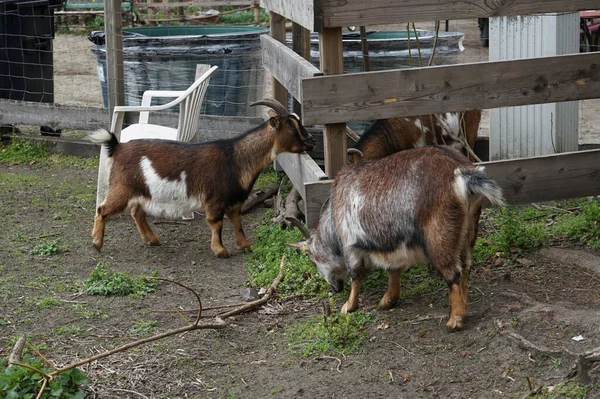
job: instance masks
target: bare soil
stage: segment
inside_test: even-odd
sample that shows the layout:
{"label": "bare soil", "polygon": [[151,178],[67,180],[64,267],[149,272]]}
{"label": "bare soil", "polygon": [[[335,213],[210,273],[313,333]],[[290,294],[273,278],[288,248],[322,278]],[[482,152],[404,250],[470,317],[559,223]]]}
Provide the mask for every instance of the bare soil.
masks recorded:
{"label": "bare soil", "polygon": [[[367,326],[368,337],[358,354],[339,353],[334,357],[303,358],[295,354],[286,341],[285,328],[322,313],[317,298],[276,299],[260,311],[238,316],[227,329],[195,331],[140,347],[82,367],[90,377],[89,397],[104,398],[491,398],[526,398],[533,390],[569,381],[575,358],[567,353],[581,353],[600,346],[600,297],[599,254],[584,248],[548,248],[521,258],[515,265],[491,265],[472,270],[468,314],[463,332],[447,333],[444,325],[449,312],[446,289],[429,294],[404,298],[394,310],[381,312],[375,308],[386,287],[362,291],[361,308],[373,314],[375,320]],[[64,365],[148,335],[184,325],[177,313],[158,313],[153,310],[197,307],[192,295],[179,287],[160,282],[157,292],[141,299],[81,295],[79,281],[88,278],[99,260],[107,262],[117,271],[127,271],[136,277],[158,270],[161,277],[173,278],[199,291],[205,308],[239,302],[239,289],[249,284],[243,255],[235,246],[230,224],[226,222],[224,237],[232,258],[216,259],[209,250],[210,233],[201,216],[193,220],[171,222],[155,221],[152,226],[164,245],[150,248],[142,242],[130,217],[122,216],[108,221],[104,250],[100,254],[92,248],[90,234],[93,223],[97,172],[75,168],[58,168],[36,165],[0,167],[0,356],[8,356],[13,338],[25,332],[55,364]],[[77,93],[91,91],[97,80],[93,72],[79,73],[80,64],[72,62],[72,72],[55,71],[81,90],[68,93],[57,87],[57,102],[75,100]],[[66,251],[54,256],[30,255],[33,246],[59,238]],[[479,46],[472,20],[465,55],[488,51]],[[260,210],[244,219],[245,229],[253,243],[252,229],[262,215]],[[157,324],[151,332],[135,333],[132,328],[141,321]],[[44,308],[39,305],[41,298],[59,298],[60,304]],[[344,293],[335,297],[338,309],[346,298]],[[529,343],[511,338],[509,332],[523,336]],[[587,397],[600,397],[599,390],[593,390]],[[58,35],[54,47],[59,48],[62,35]],[[204,317],[209,319],[216,311],[206,311]],[[548,349],[564,351],[549,356]],[[584,339],[578,342],[571,338],[581,335]]]}

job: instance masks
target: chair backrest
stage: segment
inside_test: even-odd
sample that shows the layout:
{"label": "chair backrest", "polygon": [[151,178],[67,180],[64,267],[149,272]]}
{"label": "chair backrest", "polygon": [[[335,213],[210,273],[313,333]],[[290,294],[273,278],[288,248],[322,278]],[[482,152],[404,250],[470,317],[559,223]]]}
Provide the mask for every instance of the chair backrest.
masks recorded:
{"label": "chair backrest", "polygon": [[198,64],[196,71],[196,80],[192,86],[186,90],[187,97],[180,103],[179,119],[178,126],[178,135],[177,140],[187,142],[192,140],[197,130],[199,122],[199,118],[202,105],[209,84],[210,76],[219,68],[216,66],[210,67],[210,65]]}

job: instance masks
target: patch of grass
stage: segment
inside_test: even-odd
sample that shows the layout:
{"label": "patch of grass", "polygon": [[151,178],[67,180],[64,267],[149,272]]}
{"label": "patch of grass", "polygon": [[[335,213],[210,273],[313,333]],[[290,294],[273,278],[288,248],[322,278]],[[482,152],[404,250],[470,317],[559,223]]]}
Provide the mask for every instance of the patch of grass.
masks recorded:
{"label": "patch of grass", "polygon": [[[51,380],[47,385],[43,393],[37,397],[38,392],[41,387],[40,375],[29,369],[19,366],[7,367],[7,359],[0,359],[0,392],[3,398],[21,398],[62,399],[83,399],[86,394],[84,390],[88,384],[88,378],[85,373],[76,368],[61,373],[58,377]],[[52,371],[45,368],[42,359],[34,359],[26,355],[21,362],[47,373]]]}
{"label": "patch of grass", "polygon": [[409,268],[402,274],[401,287],[401,297],[406,298],[406,297],[419,296],[426,294],[435,292],[446,287],[446,283],[440,275],[434,271],[427,265],[421,264]]}
{"label": "patch of grass", "polygon": [[347,354],[356,352],[360,347],[363,341],[367,336],[366,326],[372,321],[373,317],[369,314],[359,311],[345,315],[336,312],[324,320],[321,316],[313,318],[303,323],[297,323],[285,330],[286,338],[289,344],[295,352],[303,356],[312,356],[320,354],[324,354],[335,355],[340,353]]}
{"label": "patch of grass", "polygon": [[62,245],[60,238],[55,240],[45,241],[37,245],[32,249],[30,250],[30,254],[35,255],[42,255],[49,256],[56,255],[60,253],[64,252],[68,249]]}
{"label": "patch of grass", "polygon": [[160,324],[156,321],[150,321],[140,320],[135,323],[133,327],[129,330],[129,333],[133,335],[141,335],[149,332],[159,325]]}
{"label": "patch of grass", "polygon": [[[282,229],[280,225],[268,224],[262,224],[254,230],[255,242],[252,252],[245,255],[245,265],[251,276],[251,282],[253,286],[268,286],[278,274],[281,258],[285,255],[287,259],[287,264],[284,279],[278,288],[281,292],[290,293],[304,293],[325,296],[329,290],[327,283],[319,274],[307,255],[299,253],[286,244],[294,243],[302,239],[302,234],[296,229]],[[266,213],[272,216],[272,211]]]}
{"label": "patch of grass", "polygon": [[[109,264],[103,262],[99,262],[89,278],[83,282],[83,286],[87,294],[92,295],[97,295],[110,296],[117,295],[124,296],[128,295],[134,298],[141,298],[155,291],[158,284],[157,280],[142,276],[131,278],[127,272],[116,272],[111,269]],[[158,275],[158,270],[152,273],[153,278]]]}
{"label": "patch of grass", "polygon": [[36,306],[41,309],[45,309],[56,306],[60,304],[60,300],[58,298],[52,297],[40,297],[36,299]]}
{"label": "patch of grass", "polygon": [[558,384],[550,389],[546,389],[542,392],[531,397],[541,399],[583,399],[587,398],[589,393],[593,390],[597,390],[599,386],[589,385],[582,385],[578,382],[574,381],[571,381],[565,384]]}
{"label": "patch of grass", "polygon": [[58,335],[70,335],[77,336],[81,335],[85,333],[85,329],[81,326],[77,324],[73,324],[71,325],[66,325],[58,327],[53,330],[54,333]]}

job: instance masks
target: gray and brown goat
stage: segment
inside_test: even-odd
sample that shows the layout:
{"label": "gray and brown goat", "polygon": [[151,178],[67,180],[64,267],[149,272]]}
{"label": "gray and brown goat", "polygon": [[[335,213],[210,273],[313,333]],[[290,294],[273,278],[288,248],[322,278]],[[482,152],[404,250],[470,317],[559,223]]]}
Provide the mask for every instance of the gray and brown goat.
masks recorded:
{"label": "gray and brown goat", "polygon": [[316,231],[308,239],[295,245],[308,253],[320,272],[336,292],[340,292],[349,273],[352,278],[351,289],[348,299],[341,310],[344,314],[358,309],[358,295],[368,267],[382,268],[388,270],[388,288],[380,303],[381,309],[391,308],[399,298],[401,273],[406,266],[418,263],[427,263],[441,274],[449,285],[450,316],[446,325],[450,329],[461,329],[466,311],[468,280],[472,250],[477,234],[477,226],[484,197],[495,205],[503,204],[502,191],[497,184],[486,176],[482,167],[476,167],[460,153],[448,147],[434,146],[400,152],[377,161],[345,166],[335,178],[329,201],[324,207]]}
{"label": "gray and brown goat", "polygon": [[370,125],[361,136],[357,143],[355,148],[348,149],[348,155],[350,163],[356,163],[369,160],[376,160],[400,151],[432,145],[445,145],[456,149],[466,154],[471,152],[475,145],[482,113],[480,109],[468,111],[406,117],[401,117],[377,120]]}
{"label": "gray and brown goat", "polygon": [[269,111],[270,118],[260,126],[232,139],[194,144],[163,140],[135,140],[125,143],[119,143],[116,137],[105,130],[99,130],[89,137],[94,141],[107,146],[110,170],[108,192],[103,202],[97,208],[92,235],[94,245],[99,251],[103,244],[106,218],[129,210],[144,241],[151,245],[159,245],[159,239],[152,231],[146,220],[146,215],[165,217],[180,217],[204,207],[206,220],[212,231],[211,248],[217,257],[229,257],[227,249],[223,246],[221,237],[224,215],[231,220],[237,245],[243,249],[251,247],[242,229],[241,206],[248,196],[259,174],[282,152],[299,153],[313,149],[315,144],[313,137],[307,132],[296,115],[290,114],[282,104],[273,99],[266,99],[250,105],[266,105],[276,112]]}

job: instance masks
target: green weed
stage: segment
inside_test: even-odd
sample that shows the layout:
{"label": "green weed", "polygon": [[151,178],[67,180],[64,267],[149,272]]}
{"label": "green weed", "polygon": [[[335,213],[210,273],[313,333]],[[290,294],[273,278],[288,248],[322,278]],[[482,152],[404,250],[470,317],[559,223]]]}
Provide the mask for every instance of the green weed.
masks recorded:
{"label": "green weed", "polygon": [[289,344],[295,352],[303,356],[311,356],[319,354],[349,354],[357,351],[360,347],[363,341],[367,336],[366,325],[372,321],[372,316],[360,311],[344,315],[339,313],[333,314],[325,320],[321,317],[316,317],[311,319],[304,323],[297,323],[285,330],[286,338]]}
{"label": "green weed", "polygon": [[58,298],[52,297],[41,297],[36,299],[36,306],[41,309],[46,309],[60,304],[60,300]]}
{"label": "green weed", "polygon": [[29,140],[13,137],[9,145],[0,145],[0,162],[11,164],[23,164],[32,162],[45,160],[48,156],[47,148],[45,144],[35,144]]}
{"label": "green weed", "polygon": [[156,321],[149,321],[141,320],[137,322],[136,322],[133,327],[129,330],[129,333],[133,335],[139,335],[147,333],[151,331],[160,324]]}
{"label": "green weed", "polygon": [[[42,386],[40,375],[27,368],[17,366],[7,367],[7,359],[0,359],[0,391],[3,395],[2,397],[7,399],[26,398],[57,399],[83,399],[85,396],[84,388],[88,386],[88,377],[80,370],[76,368],[63,372],[57,377],[49,381],[43,393],[39,396],[39,390]],[[41,359],[36,359],[26,356],[22,362],[46,373],[50,373],[52,371],[43,367],[44,363]]]}
{"label": "green weed", "polygon": [[[250,24],[255,23],[254,12],[251,10],[243,10],[235,13],[220,15],[219,18],[219,23],[228,24]],[[269,15],[262,9],[260,9],[259,19],[261,23],[268,23],[270,20]]]}
{"label": "green weed", "polygon": [[81,335],[86,332],[85,331],[85,330],[82,326],[75,324],[71,325],[65,325],[54,329],[53,332],[58,335],[71,335],[76,336]]}
{"label": "green weed", "polygon": [[[255,241],[252,253],[246,254],[245,265],[251,276],[251,283],[255,286],[268,286],[278,274],[281,259],[285,254],[287,261],[287,265],[283,282],[277,288],[282,292],[306,293],[324,296],[329,290],[327,283],[320,276],[316,268],[312,263],[307,255],[298,253],[295,249],[291,248],[287,244],[296,242],[302,239],[302,234],[296,229],[282,229],[280,225],[268,224],[263,224],[254,229]],[[272,211],[266,213],[272,216]]]}
{"label": "green weed", "polygon": [[32,249],[30,250],[30,254],[35,255],[40,255],[51,256],[66,251],[66,247],[61,244],[61,239],[55,239],[55,240],[43,242],[37,245]]}
{"label": "green weed", "polygon": [[572,381],[565,384],[559,384],[555,386],[551,389],[546,389],[542,392],[534,395],[533,398],[542,399],[583,399],[587,398],[589,393],[593,390],[597,390],[599,386],[587,385],[582,385],[578,382]]}
{"label": "green weed", "polygon": [[[141,276],[134,278],[130,277],[127,272],[114,272],[107,263],[99,262],[88,279],[83,282],[83,286],[87,294],[92,295],[98,295],[109,296],[118,295],[123,296],[127,295],[136,298],[141,298],[150,293],[154,293],[158,283],[157,280]],[[154,271],[151,276],[157,276],[159,271]]]}

